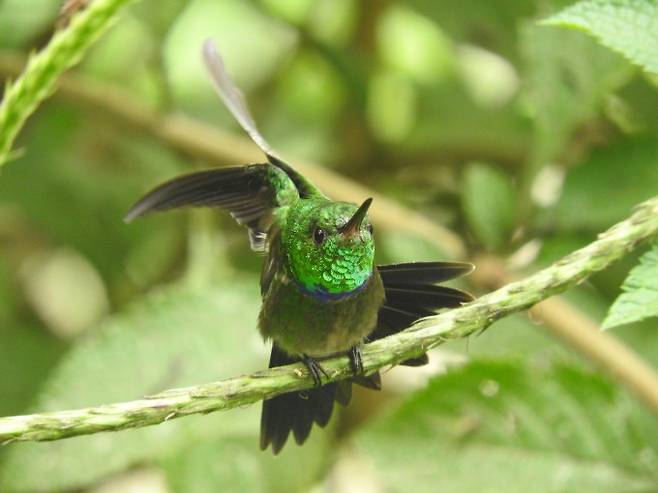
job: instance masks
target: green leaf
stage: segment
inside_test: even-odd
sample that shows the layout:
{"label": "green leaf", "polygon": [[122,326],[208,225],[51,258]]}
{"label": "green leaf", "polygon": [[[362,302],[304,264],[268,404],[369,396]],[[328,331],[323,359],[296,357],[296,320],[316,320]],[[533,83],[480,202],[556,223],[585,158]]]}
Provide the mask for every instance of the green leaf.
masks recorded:
{"label": "green leaf", "polygon": [[293,50],[295,42],[294,30],[282,23],[278,23],[251,3],[234,0],[218,2],[214,0],[192,0],[177,18],[166,38],[163,48],[163,59],[172,93],[179,106],[195,110],[197,115],[201,114],[216,119],[219,115],[224,121],[233,123],[226,112],[217,110],[221,107],[207,78],[203,64],[199,63],[198,52],[204,40],[210,37],[220,41],[221,51],[229,72],[241,89],[247,93],[268,78],[279,68],[280,60]]}
{"label": "green leaf", "polygon": [[384,64],[397,72],[421,84],[430,84],[448,76],[454,72],[455,54],[451,41],[443,32],[438,25],[410,8],[394,4],[382,14],[377,26],[377,47]]}
{"label": "green leaf", "polygon": [[[244,281],[230,280],[230,287],[198,290],[183,287],[171,288],[151,295],[138,305],[110,319],[98,329],[98,336],[84,340],[68,353],[45,386],[34,407],[34,411],[54,411],[134,399],[166,389],[211,381],[264,367],[266,363],[265,347],[256,329],[259,296],[256,279],[250,277]],[[79,488],[134,464],[148,461],[173,452],[198,438],[219,439],[226,434],[253,433],[252,447],[257,451],[258,406],[222,414],[170,421],[159,426],[113,433],[106,433],[49,443],[18,443],[2,449],[7,454],[0,468],[0,491],[48,491]]]}
{"label": "green leaf", "polygon": [[602,325],[603,330],[621,325],[639,321],[651,317],[658,316],[658,243],[653,248],[641,257],[638,265],[632,269],[622,286],[623,292],[614,302]]}
{"label": "green leaf", "polygon": [[326,470],[327,455],[325,451],[328,444],[328,434],[316,429],[302,448],[297,446],[292,439],[276,457],[269,451],[262,452],[258,447],[256,435],[258,430],[255,425],[252,433],[233,436],[226,436],[218,440],[207,440],[190,443],[188,447],[165,459],[161,463],[166,474],[172,493],[204,493],[218,490],[216,485],[222,485],[222,491],[284,493],[294,491],[308,491],[317,480],[320,472]]}
{"label": "green leaf", "polygon": [[444,2],[433,0],[409,0],[404,3],[433,20],[451,36],[460,42],[469,42],[483,47],[512,59],[517,55],[516,46],[518,30],[513,28],[520,18],[530,16],[534,14],[536,7],[534,1],[499,0],[495,2],[484,2],[480,0],[465,0],[458,2]]}
{"label": "green leaf", "polygon": [[39,33],[48,28],[56,14],[58,6],[53,0],[6,0],[0,3],[0,44],[4,49],[11,48],[18,48]]}
{"label": "green leaf", "polygon": [[[91,157],[84,154],[77,139],[87,142],[92,136],[86,133],[85,127],[91,128],[101,124],[93,120],[85,122],[85,114],[68,105],[53,102],[44,108],[26,131],[30,145],[26,153],[19,161],[3,170],[1,181],[0,207],[5,206],[18,211],[18,220],[23,221],[25,230],[33,230],[39,246],[66,245],[80,252],[101,274],[112,292],[118,283],[126,284],[126,266],[136,278],[146,268],[153,270],[165,262],[155,260],[175,257],[180,240],[173,235],[179,230],[170,216],[143,222],[139,227],[128,226],[120,220],[129,206],[148,186],[175,173],[178,163],[169,151],[156,148],[149,141],[136,138],[126,139],[109,132],[105,136],[109,150],[99,151]],[[149,250],[141,256],[150,259],[148,267],[131,265],[131,256],[141,249]],[[130,171],[117,169],[117,162],[130,162]],[[48,165],[44,167],[44,156],[47,156]]]}
{"label": "green leaf", "polygon": [[594,40],[575,32],[544,29],[533,23],[524,25],[521,30],[521,46],[525,61],[525,97],[535,124],[535,139],[531,157],[536,164],[542,165],[561,156],[574,131],[596,115],[609,93],[623,85],[632,74],[632,67],[622,58],[597,44]]}
{"label": "green leaf", "polygon": [[34,394],[64,352],[65,348],[64,344],[60,341],[48,336],[46,332],[36,327],[14,324],[3,323],[0,327],[0,373],[0,397],[0,416],[5,416],[24,413]]}
{"label": "green leaf", "polygon": [[467,168],[464,178],[463,205],[466,218],[472,230],[478,239],[489,249],[497,249],[502,247],[509,238],[514,224],[515,212],[515,192],[508,178],[501,172],[489,166],[481,164],[472,164]]}
{"label": "green leaf", "polygon": [[620,141],[596,150],[583,164],[570,171],[566,178],[560,199],[553,213],[553,219],[559,230],[580,231],[598,231],[608,227],[627,215],[634,205],[655,195],[658,181],[658,140],[650,138]]}
{"label": "green leaf", "polygon": [[595,37],[605,46],[621,54],[635,64],[642,67],[649,72],[658,73],[658,3],[654,0],[583,0],[546,19],[542,24],[578,29],[583,31]]}
{"label": "green leaf", "polygon": [[358,449],[374,467],[378,477],[390,492],[409,491],[409,484],[418,492],[440,491],[444,493],[469,491],[488,492],[606,492],[655,491],[658,486],[658,436],[655,432],[655,419],[640,408],[634,407],[627,396],[602,377],[571,366],[559,366],[541,371],[509,362],[473,362],[465,367],[432,380],[427,389],[415,395],[396,411],[373,422],[355,437]]}

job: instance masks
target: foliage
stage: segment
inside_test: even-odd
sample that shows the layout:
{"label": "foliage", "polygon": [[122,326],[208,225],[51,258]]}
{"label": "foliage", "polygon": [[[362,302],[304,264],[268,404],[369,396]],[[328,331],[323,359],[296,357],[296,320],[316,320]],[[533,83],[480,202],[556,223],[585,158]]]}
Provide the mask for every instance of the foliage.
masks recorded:
{"label": "foliage", "polygon": [[515,216],[514,192],[510,183],[506,176],[496,170],[481,164],[473,164],[466,169],[464,175],[465,182],[463,190],[465,215],[478,240],[486,247],[493,249],[498,248],[507,243],[511,234],[511,230],[514,225]]}
{"label": "foliage", "polygon": [[512,361],[485,360],[468,364],[463,368],[431,380],[426,388],[408,399],[396,410],[376,420],[360,432],[355,440],[360,451],[373,462],[377,479],[387,486],[387,491],[407,491],[410,483],[416,491],[483,491],[573,491],[586,492],[651,491],[658,482],[656,473],[658,445],[651,417],[629,405],[628,399],[608,381],[574,366],[559,364],[543,370]]}
{"label": "foliage", "polygon": [[582,30],[596,37],[602,44],[622,54],[634,63],[641,66],[648,71],[658,75],[658,3],[652,0],[584,0],[573,5],[545,20],[544,24],[568,27]]}
{"label": "foliage", "polygon": [[658,245],[655,246],[641,257],[638,265],[632,269],[622,286],[623,293],[616,299],[602,325],[606,329],[642,320],[646,318],[658,316]]}
{"label": "foliage", "polygon": [[[256,331],[260,259],[247,251],[245,233],[223,214],[172,213],[125,225],[120,217],[141,192],[164,179],[193,168],[227,164],[176,152],[147,129],[139,131],[120,114],[142,115],[143,109],[200,120],[232,132],[236,127],[214,95],[198,58],[200,40],[215,37],[264,134],[283,155],[316,161],[407,207],[410,220],[416,212],[455,231],[465,242],[469,259],[495,255],[522,276],[595,239],[596,234],[630,214],[632,206],[656,194],[658,165],[657,10],[654,0],[500,0],[361,2],[354,0],[190,0],[143,0],[124,8],[129,2],[96,0],[92,9],[114,6],[102,18],[90,10],[75,19],[70,29],[51,37],[60,0],[0,1],[0,78],[8,80],[0,112],[0,139],[3,154],[23,126],[12,148],[24,151],[3,167],[0,179],[0,415],[12,415],[133,399],[169,387],[210,381],[266,367],[267,352]],[[395,369],[385,375],[384,392],[355,392],[355,402],[301,449],[290,443],[276,459],[257,450],[258,407],[172,421],[154,428],[96,435],[46,444],[13,444],[0,448],[0,491],[90,491],[106,478],[143,465],[159,471],[169,491],[306,491],[358,480],[371,489],[434,491],[652,491],[656,489],[657,423],[616,382],[595,374],[577,354],[560,347],[532,317],[521,315],[501,320],[479,337],[448,343],[425,369]],[[656,247],[641,258],[631,256],[568,293],[572,306],[598,323],[610,328],[648,362],[658,361],[658,335],[655,330]],[[442,258],[441,244],[376,223],[379,263]],[[472,276],[460,286],[482,295],[491,285]],[[52,93],[56,79],[85,53],[60,89]],[[26,61],[33,52],[26,77],[19,79],[15,59]],[[89,92],[104,94],[109,106],[95,104]],[[116,11],[119,21],[99,39]],[[464,368],[451,369],[454,361],[471,360]],[[331,184],[317,183],[331,196]],[[107,111],[116,104],[126,112]]]}
{"label": "foliage", "polygon": [[[139,304],[109,319],[93,332],[97,335],[71,349],[62,363],[51,375],[41,392],[42,397],[34,404],[34,408],[54,410],[99,404],[108,401],[120,401],[154,393],[165,387],[181,386],[212,379],[213,375],[237,372],[257,356],[258,345],[254,343],[252,352],[246,350],[240,328],[243,323],[248,331],[248,320],[241,315],[245,312],[255,312],[254,284],[234,284],[231,292],[208,289],[172,288],[151,295]],[[203,422],[189,423],[182,421],[169,428],[154,428],[131,434],[96,435],[78,440],[55,442],[43,446],[14,448],[9,450],[6,458],[4,483],[0,489],[37,490],[56,490],[75,487],[149,457],[156,451],[160,456],[179,446],[181,437],[197,433],[222,435],[222,429],[239,434],[239,421],[229,419],[211,426]],[[107,447],[123,451],[108,457],[103,451]],[[51,461],[56,456],[78,458],[74,461]],[[233,347],[223,358],[215,358],[216,353]],[[235,327],[239,330],[222,330],[224,326]],[[256,334],[250,333],[257,342]]]}

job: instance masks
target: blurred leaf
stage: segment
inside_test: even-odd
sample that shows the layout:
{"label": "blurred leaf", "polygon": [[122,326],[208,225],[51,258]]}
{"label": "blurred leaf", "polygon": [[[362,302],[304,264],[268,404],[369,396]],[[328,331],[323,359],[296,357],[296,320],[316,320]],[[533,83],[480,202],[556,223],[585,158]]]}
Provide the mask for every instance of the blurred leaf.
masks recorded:
{"label": "blurred leaf", "polygon": [[591,233],[575,232],[566,232],[560,231],[559,233],[552,230],[545,234],[542,240],[541,249],[536,260],[535,264],[540,267],[545,267],[574,251],[587,245],[592,239]]}
{"label": "blurred leaf", "polygon": [[382,61],[389,67],[413,79],[417,82],[427,84],[450,74],[454,71],[455,55],[450,39],[445,36],[438,25],[431,20],[402,5],[393,4],[385,13],[377,25],[377,43]]}
{"label": "blurred leaf", "polygon": [[81,64],[84,71],[95,77],[118,83],[125,87],[129,84],[134,84],[135,78],[146,70],[146,60],[152,51],[158,47],[153,47],[153,42],[146,27],[135,16],[126,16],[116,27],[109,32],[90,50],[88,55]]}
{"label": "blurred leaf", "polygon": [[546,19],[542,24],[572,28],[581,30],[595,37],[605,46],[620,53],[637,65],[642,66],[645,70],[658,74],[658,4],[653,0],[583,0]]}
{"label": "blurred leaf", "polygon": [[22,267],[22,278],[26,297],[36,312],[54,333],[63,338],[72,337],[80,334],[102,318],[109,309],[106,288],[98,273],[88,261],[75,250],[63,248],[29,257]]}
{"label": "blurred leaf", "polygon": [[619,56],[600,46],[593,40],[577,32],[553,30],[531,24],[523,26],[521,40],[526,62],[525,85],[526,100],[535,122],[535,136],[534,161],[540,165],[559,156],[575,129],[594,116],[601,105],[605,96],[628,80],[632,72],[629,65]]}
{"label": "blurred leaf", "polygon": [[417,106],[417,122],[412,132],[399,146],[406,150],[430,150],[436,158],[436,151],[454,151],[458,157],[464,156],[482,159],[498,159],[515,164],[523,162],[529,151],[531,129],[526,119],[511,102],[501,107],[485,107],[474,99],[471,90],[458,78],[441,81],[431,86],[419,86],[416,96]]}
{"label": "blurred leaf", "polygon": [[[186,2],[181,2],[178,0],[142,0],[132,7],[132,13],[142,22],[146,23],[157,39],[163,37],[171,27],[173,23],[186,6]],[[162,50],[161,45],[158,49]]]}
{"label": "blurred leaf", "polygon": [[[40,411],[54,411],[134,399],[166,389],[210,381],[266,366],[265,348],[256,329],[259,294],[256,280],[250,278],[244,281],[230,280],[230,287],[194,290],[182,287],[167,289],[152,295],[123,313],[110,318],[98,331],[98,336],[83,341],[68,353],[50,379],[33,409]],[[246,410],[237,410],[212,416],[195,417],[172,421],[159,426],[113,433],[106,433],[49,443],[20,443],[4,450],[7,454],[0,470],[0,490],[47,491],[76,488],[89,484],[101,477],[135,464],[157,458],[202,437],[218,439],[227,432],[238,433],[258,428],[256,405]],[[257,450],[257,441],[254,436],[253,447]]]}
{"label": "blurred leaf", "polygon": [[647,76],[636,76],[630,83],[622,88],[617,94],[628,107],[630,114],[630,118],[635,130],[645,132],[650,132],[654,135],[658,135],[658,91],[654,85],[652,85]]}
{"label": "blurred leaf", "polygon": [[[27,407],[32,401],[37,390],[64,352],[65,345],[39,328],[27,325],[2,323],[0,327],[0,394],[0,416],[5,416],[24,413]],[[8,449],[0,449],[0,454]]]}
{"label": "blurred leaf", "polygon": [[400,142],[412,131],[416,118],[416,104],[417,94],[413,83],[406,77],[391,71],[382,71],[371,78],[368,94],[368,106],[367,110],[368,122],[374,135],[381,140],[388,142]]}
{"label": "blurred leaf", "polygon": [[[2,258],[0,256],[0,324],[4,324],[10,321],[14,315],[16,300],[16,291],[11,274],[8,259]],[[3,233],[0,229],[0,235]]]}
{"label": "blurred leaf", "polygon": [[53,22],[62,3],[61,0],[4,0],[0,2],[0,46],[16,48],[41,31],[49,28],[48,24]]}
{"label": "blurred leaf", "polygon": [[489,249],[498,249],[504,246],[510,237],[515,217],[515,192],[508,178],[502,173],[492,167],[482,164],[472,164],[466,169],[464,177],[463,200],[464,213],[471,229],[482,244]]}
{"label": "blurred leaf", "polygon": [[[290,52],[295,43],[295,34],[291,29],[263,14],[254,6],[240,0],[227,0],[220,2],[213,0],[192,0],[178,18],[168,35],[164,47],[164,58],[173,94],[182,107],[192,109],[203,116],[216,119],[219,113],[225,122],[233,121],[222,107],[210,83],[201,59],[200,52],[202,44],[207,38],[214,38],[231,75],[241,89],[247,93],[262,82],[277,70],[282,56]],[[256,121],[260,120],[256,111]]]}
{"label": "blurred leaf", "polygon": [[[121,219],[129,206],[144,190],[145,186],[140,182],[154,184],[154,178],[169,177],[180,165],[170,151],[137,136],[116,134],[116,130],[99,116],[97,120],[69,105],[50,103],[31,125],[25,136],[29,137],[31,145],[23,157],[4,171],[0,180],[0,205],[16,212],[18,218],[36,239],[31,240],[31,248],[40,247],[67,246],[77,251],[90,261],[106,282],[112,300],[118,284],[127,285],[125,269],[127,259],[135,249],[142,249],[142,242],[152,237],[164,238],[166,232],[178,229],[170,217],[143,222],[139,228],[126,226]],[[161,257],[176,249],[179,242],[170,234],[172,241],[155,244]]]}
{"label": "blurred leaf", "polygon": [[294,58],[283,73],[278,92],[282,102],[293,115],[300,130],[304,130],[304,125],[320,126],[329,123],[334,123],[339,111],[345,100],[345,91],[341,80],[332,67],[326,60],[314,53],[304,51]]}
{"label": "blurred leaf", "polygon": [[439,248],[436,243],[412,234],[400,231],[384,231],[375,231],[377,242],[377,263],[397,263],[413,261],[433,261],[446,258],[446,253]]}
{"label": "blurred leaf", "polygon": [[517,31],[514,27],[519,18],[533,15],[535,11],[535,2],[530,1],[504,0],[499,0],[495,2],[484,2],[480,0],[463,0],[459,2],[445,2],[433,0],[411,0],[407,3],[413,8],[434,20],[438,25],[459,42],[466,42],[483,47],[511,58],[515,57]]}
{"label": "blurred leaf", "polygon": [[570,366],[561,366],[541,371],[506,362],[473,362],[465,367],[434,379],[426,390],[416,394],[396,411],[372,423],[355,437],[359,451],[371,461],[387,491],[408,491],[411,484],[415,491],[465,492],[521,492],[572,491],[585,492],[654,491],[658,486],[658,438],[655,419],[633,405],[618,388],[599,376]]}
{"label": "blurred leaf", "polygon": [[464,44],[458,48],[458,62],[460,75],[473,98],[479,105],[489,108],[496,108],[508,103],[518,90],[520,82],[514,67],[508,60],[496,54],[476,46]]}
{"label": "blurred leaf", "polygon": [[646,318],[658,316],[658,243],[653,248],[641,257],[638,265],[632,269],[622,286],[623,293],[616,299],[603,323],[602,328],[607,329],[621,325],[642,320]]}
{"label": "blurred leaf", "polygon": [[334,45],[346,45],[354,31],[359,11],[360,3],[354,0],[315,0],[308,20],[310,29],[319,40]]}
{"label": "blurred leaf", "polygon": [[276,457],[268,450],[264,452],[257,447],[257,437],[258,427],[254,426],[251,433],[240,435],[228,435],[218,440],[208,440],[191,444],[176,455],[168,457],[162,462],[170,484],[172,493],[203,493],[215,491],[220,484],[223,491],[259,493],[259,492],[284,493],[295,491],[308,491],[326,466],[327,433],[316,428],[306,443],[300,448],[292,439]]}
{"label": "blurred leaf", "polygon": [[555,358],[563,360],[575,361],[577,357],[562,345],[560,345],[530,314],[526,313],[511,316],[496,322],[482,334],[465,340],[457,340],[448,342],[445,348],[465,354],[470,359],[497,358],[505,358],[539,364],[545,364]]}
{"label": "blurred leaf", "polygon": [[552,215],[556,226],[562,230],[583,230],[597,232],[624,218],[636,204],[655,195],[658,181],[658,141],[650,138],[619,141],[609,146],[595,150],[586,162],[570,171],[566,177],[561,197]]}
{"label": "blurred leaf", "polygon": [[269,11],[291,23],[298,24],[296,25],[302,24],[309,17],[312,4],[312,0],[259,0]]}
{"label": "blurred leaf", "polygon": [[171,493],[167,486],[165,476],[163,472],[155,467],[146,466],[140,466],[102,480],[99,484],[90,489],[84,491],[87,493]]}

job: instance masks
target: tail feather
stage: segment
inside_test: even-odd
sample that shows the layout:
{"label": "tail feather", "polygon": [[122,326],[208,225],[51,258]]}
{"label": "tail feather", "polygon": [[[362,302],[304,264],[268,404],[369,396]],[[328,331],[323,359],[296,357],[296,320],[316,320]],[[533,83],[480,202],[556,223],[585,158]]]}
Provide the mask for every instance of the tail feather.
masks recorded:
{"label": "tail feather", "polygon": [[348,380],[342,380],[337,383],[337,386],[335,398],[336,402],[337,402],[343,406],[347,406],[351,400],[352,394],[352,382]]}
{"label": "tail feather", "polygon": [[[284,447],[291,432],[293,433],[296,443],[300,445],[306,441],[310,433],[313,423],[325,428],[331,418],[334,400],[345,404],[350,401],[344,388],[339,398],[337,394],[338,383],[330,383],[319,388],[285,394],[264,401],[262,406],[260,444],[260,449],[265,450],[270,444],[275,455]],[[288,355],[275,344],[272,349],[269,367],[276,367],[298,362],[299,358]]]}
{"label": "tail feather", "polygon": [[[273,453],[277,455],[286,443],[291,431],[297,444],[301,445],[307,440],[314,423],[321,427],[326,427],[332,415],[334,401],[344,406],[349,404],[352,394],[352,383],[356,383],[365,387],[376,390],[381,390],[381,381],[380,376],[377,372],[367,376],[357,376],[350,380],[344,380],[339,382],[326,384],[319,388],[285,394],[263,401],[261,417],[260,448],[264,450],[271,445]],[[275,344],[272,347],[269,368],[282,366],[300,361],[297,357],[289,356]]]}
{"label": "tail feather", "polygon": [[351,381],[361,386],[374,390],[381,390],[381,377],[379,372],[375,372],[369,375],[357,375],[353,377]]}

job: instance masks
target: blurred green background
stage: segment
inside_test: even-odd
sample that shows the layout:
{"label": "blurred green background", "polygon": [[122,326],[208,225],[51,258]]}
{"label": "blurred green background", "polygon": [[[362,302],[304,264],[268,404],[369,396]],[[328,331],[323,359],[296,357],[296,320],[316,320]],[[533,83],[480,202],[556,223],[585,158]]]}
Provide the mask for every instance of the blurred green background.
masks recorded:
{"label": "blurred green background", "polygon": [[[127,225],[120,219],[137,197],[160,181],[195,168],[235,163],[210,161],[179,150],[152,132],[125,119],[125,113],[155,110],[162,120],[180,115],[241,135],[210,86],[199,57],[202,40],[214,37],[235,80],[244,91],[263,134],[283,156],[327,167],[457,233],[464,241],[466,260],[505,264],[514,274],[528,273],[593,240],[599,232],[627,216],[633,205],[657,193],[658,175],[658,81],[582,33],[537,25],[536,21],[573,2],[556,0],[377,1],[373,0],[143,0],[129,9],[68,77],[64,87],[38,110],[18,139],[21,156],[3,168],[0,178],[0,416],[126,401],[169,388],[220,379],[266,367],[268,350],[257,334],[259,257],[248,252],[246,234],[225,215],[206,210],[166,214]],[[303,449],[290,442],[278,458],[257,450],[259,406],[174,421],[155,427],[38,444],[13,444],[0,448],[0,491],[187,492],[230,491],[456,491],[658,491],[658,425],[655,418],[608,377],[548,335],[541,323],[521,315],[502,320],[481,336],[441,346],[426,369],[392,369],[385,376],[383,393],[359,392],[349,409],[339,409],[327,431],[315,429]],[[56,0],[0,0],[0,79],[15,78],[27,54],[48,42],[61,2]],[[390,227],[381,219],[376,225],[379,262],[446,259],[451,253],[425,236]],[[640,251],[566,294],[573,306],[599,323]],[[614,333],[651,363],[658,361],[656,320],[620,327]],[[479,277],[462,285],[478,295],[492,287]],[[317,183],[331,196],[331,182]]]}

